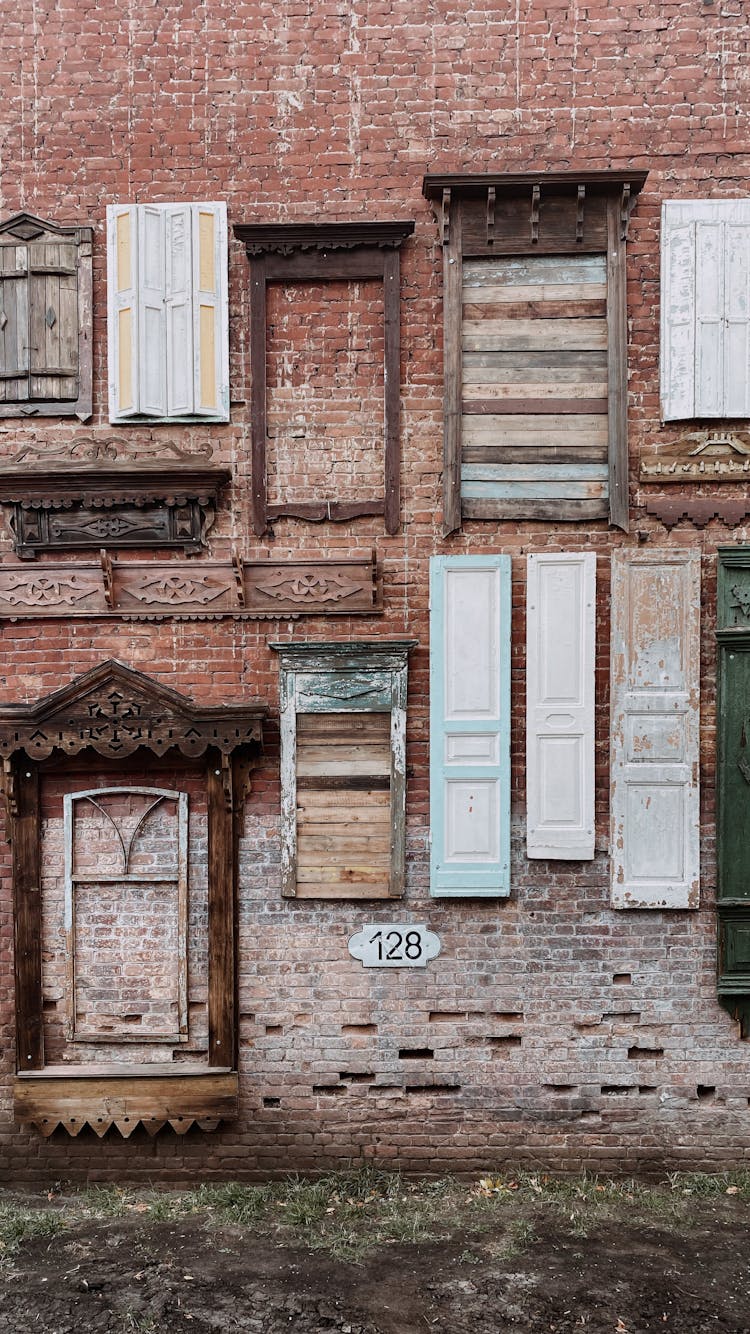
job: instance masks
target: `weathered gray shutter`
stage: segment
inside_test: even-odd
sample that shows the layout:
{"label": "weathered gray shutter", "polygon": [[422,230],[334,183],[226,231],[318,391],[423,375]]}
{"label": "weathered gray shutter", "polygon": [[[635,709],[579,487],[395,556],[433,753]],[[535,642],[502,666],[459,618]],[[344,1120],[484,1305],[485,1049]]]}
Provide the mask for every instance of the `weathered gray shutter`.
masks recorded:
{"label": "weathered gray shutter", "polygon": [[227,263],[228,258],[226,208],[224,203],[192,204],[193,240],[194,395],[192,408],[196,415],[229,420]]}
{"label": "weathered gray shutter", "polygon": [[29,395],[28,373],[29,369],[28,268],[28,247],[24,244],[0,247],[0,401],[16,402],[28,399]]}
{"label": "weathered gray shutter", "polygon": [[179,205],[166,209],[166,349],[166,411],[169,416],[189,414],[193,409],[193,306],[192,283],[191,205]]}
{"label": "weathered gray shutter", "polygon": [[116,421],[136,415],[140,410],[137,331],[138,323],[137,299],[138,261],[137,208],[133,205],[112,205],[107,208],[108,280],[108,333],[109,411],[111,420]]}
{"label": "weathered gray shutter", "polygon": [[165,244],[166,222],[165,209],[160,206],[140,205],[138,209],[138,354],[140,389],[140,412],[159,417],[167,416],[166,333],[166,257]]}
{"label": "weathered gray shutter", "polygon": [[79,318],[77,244],[69,242],[30,243],[28,250],[29,348],[29,395],[32,400],[76,400],[79,392]]}

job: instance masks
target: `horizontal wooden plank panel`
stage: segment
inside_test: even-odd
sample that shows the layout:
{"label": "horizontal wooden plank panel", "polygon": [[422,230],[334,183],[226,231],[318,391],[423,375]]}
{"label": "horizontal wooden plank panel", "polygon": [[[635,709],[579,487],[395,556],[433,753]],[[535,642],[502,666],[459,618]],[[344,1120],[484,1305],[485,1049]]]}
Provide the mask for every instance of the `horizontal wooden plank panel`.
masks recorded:
{"label": "horizontal wooden plank panel", "polygon": [[368,737],[373,738],[388,737],[390,730],[390,713],[304,713],[300,712],[297,716],[297,735],[312,738],[356,737],[359,742]]}
{"label": "horizontal wooden plank panel", "polygon": [[481,392],[488,395],[498,393],[510,396],[528,393],[535,397],[560,393],[563,386],[566,394],[579,389],[585,397],[586,391],[599,395],[607,390],[606,367],[595,365],[532,367],[525,364],[518,366],[483,366],[467,365],[468,353],[462,371],[464,393],[469,388],[473,394],[481,385]]}
{"label": "horizontal wooden plank panel", "polygon": [[131,1073],[119,1076],[105,1075],[94,1066],[90,1076],[69,1077],[65,1072],[50,1078],[48,1074],[16,1077],[14,1088],[15,1117],[20,1121],[57,1120],[75,1118],[81,1122],[126,1117],[138,1119],[235,1117],[238,1109],[238,1076],[232,1073],[213,1073],[207,1066],[204,1073],[184,1075],[177,1069],[174,1073],[151,1076]]}
{"label": "horizontal wooden plank panel", "polygon": [[[530,223],[530,191],[528,207],[518,208],[518,200],[498,195],[494,207],[493,241],[491,247],[487,243],[486,209],[477,207],[473,200],[467,200],[462,206],[462,247],[465,255],[493,255],[504,252],[516,256],[530,252],[536,261],[538,253],[559,252],[569,257],[576,233],[577,201],[573,194],[557,195],[546,190],[542,182],[539,217],[538,242],[532,242]],[[589,193],[585,203],[584,233],[582,241],[577,243],[581,251],[606,251],[606,195]]]}
{"label": "horizontal wooden plank panel", "polygon": [[[339,794],[321,790],[304,790],[298,792],[297,806],[300,811],[312,813],[319,812],[321,819],[337,819],[336,812],[341,812],[341,798]],[[347,793],[347,813],[342,813],[341,818],[359,819],[359,811],[383,809],[388,810],[390,803],[390,795],[387,791],[377,790],[364,790]]]}
{"label": "horizontal wooden plank panel", "polygon": [[463,259],[463,287],[483,286],[487,284],[504,285],[537,285],[579,283],[591,283],[606,284],[606,253],[598,255],[573,256],[535,255],[526,257],[489,259]]}
{"label": "horizontal wooden plank panel", "polygon": [[368,856],[376,856],[385,850],[390,856],[390,833],[387,825],[383,824],[374,826],[366,832],[356,828],[352,829],[344,825],[336,826],[334,831],[319,824],[309,825],[302,821],[298,826],[298,839],[302,839],[304,833],[304,849],[309,861],[311,856],[327,853],[348,854],[359,852]]}
{"label": "horizontal wooden plank panel", "polygon": [[527,482],[580,480],[581,481],[601,481],[606,479],[608,474],[607,468],[600,463],[582,463],[562,464],[558,463],[498,464],[483,462],[479,464],[465,464],[462,468],[462,479],[468,482],[479,481]]}
{"label": "horizontal wooden plank panel", "polygon": [[511,500],[462,498],[462,514],[465,519],[488,520],[524,520],[572,522],[609,518],[609,499],[588,500],[538,499]]}
{"label": "horizontal wooden plank panel", "polygon": [[573,443],[562,445],[539,445],[534,441],[522,445],[500,446],[491,444],[465,447],[462,451],[462,464],[523,463],[534,462],[579,463],[606,463],[608,459],[607,445],[582,445]]}
{"label": "horizontal wooden plank panel", "polygon": [[607,397],[597,398],[552,397],[546,399],[529,397],[491,398],[477,398],[465,399],[462,405],[463,416],[479,416],[492,414],[517,415],[521,412],[530,411],[536,414],[607,414],[608,402]]}
{"label": "horizontal wooden plank panel", "polygon": [[466,481],[462,480],[462,500],[494,500],[550,499],[554,497],[573,500],[600,499],[607,496],[608,491],[607,481],[580,481],[570,480],[509,482],[491,481]]}
{"label": "horizontal wooden plank panel", "polygon": [[464,350],[462,360],[464,372],[470,367],[503,368],[538,368],[542,370],[580,366],[602,369],[606,374],[607,366],[607,349],[580,349],[558,348],[541,350]]}
{"label": "horizontal wooden plank panel", "polygon": [[551,301],[606,301],[607,290],[605,282],[598,281],[519,283],[502,284],[489,281],[485,283],[465,283],[462,292],[462,302],[467,303],[485,304],[502,303],[513,304],[526,301],[538,302]]}
{"label": "horizontal wooden plank panel", "polygon": [[516,319],[566,319],[599,318],[606,315],[606,302],[600,299],[592,300],[576,300],[568,299],[556,301],[523,301],[488,304],[475,302],[464,302],[463,307],[463,316],[464,324],[468,321],[494,320],[511,318]]}
{"label": "horizontal wooden plank panel", "polygon": [[386,859],[383,866],[373,866],[367,858],[358,862],[350,861],[345,865],[300,865],[298,848],[297,883],[342,884],[346,885],[353,884],[369,885],[382,882],[387,876],[390,859]]}
{"label": "horizontal wooden plank panel", "polygon": [[467,351],[537,350],[566,349],[593,350],[607,348],[607,328],[605,319],[582,319],[508,319],[464,320],[462,327],[462,346]]}
{"label": "horizontal wooden plank panel", "polygon": [[389,880],[365,884],[360,883],[342,884],[336,884],[328,882],[298,882],[295,895],[296,899],[348,899],[352,900],[387,899],[391,897]]}
{"label": "horizontal wooden plank panel", "polygon": [[466,416],[463,420],[463,443],[467,446],[485,443],[523,444],[529,442],[556,444],[576,440],[582,443],[607,445],[608,439],[607,416],[592,414],[544,414],[489,415]]}

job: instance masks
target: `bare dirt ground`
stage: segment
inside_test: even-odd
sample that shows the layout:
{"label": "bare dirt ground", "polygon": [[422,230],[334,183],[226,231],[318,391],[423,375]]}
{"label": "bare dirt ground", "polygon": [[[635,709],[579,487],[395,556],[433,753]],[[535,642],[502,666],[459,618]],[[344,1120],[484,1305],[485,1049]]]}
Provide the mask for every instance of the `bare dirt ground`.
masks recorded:
{"label": "bare dirt ground", "polygon": [[170,1196],[105,1188],[76,1195],[0,1196],[0,1331],[4,1334],[215,1334],[280,1334],[287,1331],[314,1334],[525,1334],[529,1331],[562,1334],[669,1334],[750,1334],[750,1179],[685,1177],[659,1188],[593,1181],[553,1183],[539,1177],[419,1184],[350,1175],[313,1183],[289,1183],[266,1188],[216,1187]]}

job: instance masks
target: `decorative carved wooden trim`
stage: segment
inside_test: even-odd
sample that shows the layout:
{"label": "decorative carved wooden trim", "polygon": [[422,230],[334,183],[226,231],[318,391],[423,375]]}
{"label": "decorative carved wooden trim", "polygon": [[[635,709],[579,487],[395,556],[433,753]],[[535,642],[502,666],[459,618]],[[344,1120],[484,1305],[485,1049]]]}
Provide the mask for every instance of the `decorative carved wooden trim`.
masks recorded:
{"label": "decorative carved wooden trim", "polygon": [[[8,399],[0,398],[0,417],[29,418],[75,416],[84,421],[92,415],[93,360],[92,353],[92,264],[93,230],[91,226],[67,226],[40,219],[23,211],[0,224],[0,252],[9,247],[27,246],[28,261],[17,272],[17,277],[27,279],[33,274],[55,273],[70,279],[75,278],[75,296],[67,289],[67,307],[58,300],[48,306],[45,318],[38,323],[56,329],[58,363],[61,359],[60,348],[65,347],[64,357],[73,357],[64,365],[51,366],[41,352],[36,367],[30,363],[14,377],[6,370],[3,377],[8,384],[18,386],[27,381],[25,390],[16,389]],[[59,259],[52,268],[44,257],[32,263],[32,246],[46,243],[66,242],[75,247],[76,257],[73,266]],[[77,383],[76,398],[51,397],[49,386],[50,379],[59,385],[75,377]],[[31,302],[26,302],[27,317],[35,328]],[[0,290],[0,325],[3,321],[3,296]],[[75,306],[75,325],[72,324],[71,295]],[[40,339],[29,336],[28,343],[39,343]],[[0,260],[0,272],[6,269]],[[10,279],[13,272],[6,272],[5,276]],[[11,271],[18,266],[10,264]]]}
{"label": "decorative carved wooden trim", "polygon": [[159,466],[167,466],[179,463],[187,469],[205,467],[213,455],[210,441],[203,441],[190,451],[184,450],[174,442],[162,439],[135,439],[129,435],[78,437],[58,442],[32,440],[25,443],[13,457],[12,464],[37,462],[46,465],[69,461],[83,465],[99,462],[107,466],[119,460],[123,466],[127,464],[139,472],[145,463],[149,462]]}
{"label": "decorative carved wooden trim", "polygon": [[646,512],[657,518],[669,529],[684,520],[689,521],[699,528],[703,528],[713,520],[717,520],[732,527],[745,522],[750,515],[750,498],[727,499],[719,495],[708,497],[678,496],[649,493],[645,495],[642,503]]}
{"label": "decorative carved wooden trim", "polygon": [[[398,532],[400,517],[400,285],[399,246],[414,231],[414,221],[304,224],[235,224],[234,233],[244,243],[250,263],[251,313],[250,343],[253,504],[253,530],[262,537],[270,520],[285,517],[344,522],[358,515],[384,514],[387,533]],[[266,454],[267,422],[266,387],[266,290],[268,282],[358,281],[370,278],[383,281],[385,338],[384,369],[385,476],[383,497],[352,503],[332,499],[314,503],[267,505]]]}
{"label": "decorative carved wooden trim", "polygon": [[182,1064],[178,1069],[156,1063],[146,1066],[119,1066],[114,1069],[90,1065],[79,1067],[66,1065],[17,1075],[14,1087],[14,1108],[16,1121],[34,1126],[46,1138],[59,1126],[75,1137],[88,1125],[101,1137],[113,1126],[126,1139],[141,1124],[152,1136],[168,1124],[177,1134],[185,1134],[194,1124],[205,1130],[214,1130],[221,1119],[233,1119],[238,1115],[238,1075],[229,1068],[191,1067]]}
{"label": "decorative carved wooden trim", "polygon": [[99,564],[46,564],[35,569],[4,567],[0,572],[0,619],[87,618],[112,617],[145,620],[176,618],[185,620],[296,617],[300,615],[365,615],[382,610],[374,553],[369,557],[342,558],[338,560],[242,561],[189,563],[115,562],[103,548]]}
{"label": "decorative carved wooden trim", "polygon": [[230,469],[152,460],[137,467],[127,463],[79,464],[32,470],[14,465],[0,467],[0,504],[13,504],[14,549],[22,559],[34,558],[39,551],[63,551],[77,549],[99,549],[107,542],[119,547],[183,548],[186,555],[199,552],[213,523],[218,492],[231,476]]}
{"label": "decorative carved wooden trim", "polygon": [[173,748],[188,757],[200,757],[209,747],[228,755],[240,745],[261,746],[262,723],[268,709],[259,703],[200,707],[184,695],[115,660],[108,660],[34,704],[0,705],[0,754],[9,756],[21,750],[34,759],[48,758],[56,749],[69,757],[89,747],[106,757],[123,758],[142,746],[160,756]]}
{"label": "decorative carved wooden trim", "polygon": [[731,481],[746,483],[750,478],[750,431],[708,431],[704,430],[687,434],[657,453],[643,456],[640,461],[639,478],[641,482],[665,484],[698,484],[715,481]]}
{"label": "decorative carved wooden trim", "polygon": [[[206,1128],[236,1113],[236,1075],[221,1083],[236,1064],[235,928],[239,809],[251,768],[260,754],[265,706],[258,703],[200,707],[178,692],[112,659],[35,703],[0,707],[0,752],[11,761],[2,766],[6,787],[17,794],[11,804],[10,835],[14,853],[13,871],[16,932],[16,1005],[19,1078],[16,1082],[16,1117],[50,1133],[58,1123],[75,1135],[86,1121],[101,1134],[113,1124],[125,1135],[134,1117],[154,1132],[169,1122],[179,1133],[195,1120]],[[159,756],[174,750],[187,757],[206,756],[208,803],[208,1063],[191,1069],[137,1065],[44,1068],[41,989],[40,815],[38,761],[51,758],[58,763],[89,748],[111,760],[128,757],[141,747]],[[164,1085],[144,1082],[157,1076],[167,1076]],[[171,1082],[175,1078],[199,1080],[184,1086]],[[26,1083],[26,1072],[34,1072],[35,1080]]]}
{"label": "decorative carved wooden trim", "polygon": [[549,172],[544,170],[539,172],[511,173],[455,174],[451,175],[429,174],[423,178],[423,195],[430,200],[442,200],[443,190],[450,190],[453,199],[484,199],[489,185],[495,189],[496,197],[518,194],[537,185],[548,191],[559,193],[570,191],[578,199],[578,185],[586,186],[587,196],[600,191],[611,193],[613,189],[629,184],[631,195],[639,192],[647,179],[648,171],[581,171]]}

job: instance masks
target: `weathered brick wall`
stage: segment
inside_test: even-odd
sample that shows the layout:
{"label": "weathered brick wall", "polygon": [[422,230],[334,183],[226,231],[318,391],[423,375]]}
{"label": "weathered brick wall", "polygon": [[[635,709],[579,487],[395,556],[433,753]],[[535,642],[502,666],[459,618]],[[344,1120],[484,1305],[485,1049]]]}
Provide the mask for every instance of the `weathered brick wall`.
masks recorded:
{"label": "weathered brick wall", "polygon": [[[469,524],[447,543],[440,538],[442,431],[441,259],[434,219],[420,192],[423,172],[638,167],[651,171],[632,220],[628,262],[631,502],[640,450],[679,433],[658,423],[658,211],[663,198],[746,194],[750,30],[741,0],[579,4],[566,0],[485,6],[381,0],[217,0],[211,5],[46,4],[41,0],[0,33],[2,76],[0,210],[95,225],[95,412],[92,424],[0,422],[0,457],[11,458],[23,444],[53,449],[72,440],[195,443],[210,438],[216,459],[231,463],[235,480],[210,537],[211,555],[225,557],[234,542],[245,556],[376,550],[384,577],[385,615],[376,619],[281,623],[2,623],[1,699],[34,700],[104,659],[114,656],[205,702],[258,698],[277,709],[277,666],[266,639],[415,635],[421,642],[410,673],[407,894],[403,903],[377,906],[377,918],[424,920],[443,938],[442,955],[424,971],[367,972],[347,954],[346,938],[374,914],[370,905],[280,900],[278,756],[275,731],[250,795],[241,852],[239,972],[241,1119],[212,1135],[54,1136],[45,1141],[14,1128],[10,1109],[14,1055],[9,848],[0,840],[0,1152],[6,1177],[32,1181],[115,1177],[177,1181],[200,1174],[249,1176],[369,1158],[415,1169],[499,1165],[511,1159],[558,1168],[709,1166],[741,1160],[750,1149],[750,1051],[715,998],[714,651],[712,632],[717,542],[749,540],[747,529],[679,527],[670,534],[636,507],[629,538],[604,525]],[[110,428],[106,423],[105,204],[226,198],[231,221],[414,217],[417,231],[402,250],[402,531],[386,538],[380,519],[314,527],[288,519],[277,524],[272,549],[250,529],[247,262],[239,244],[230,242],[232,422],[226,426]],[[608,593],[610,549],[641,537],[652,545],[697,547],[703,553],[702,808],[702,906],[698,912],[612,912],[608,905]],[[427,561],[432,553],[490,550],[513,555],[513,887],[510,902],[430,902],[427,869]],[[594,549],[599,557],[597,679],[597,859],[590,864],[530,863],[524,858],[524,555],[540,549]],[[301,497],[320,487],[322,460],[294,436],[295,412],[312,412],[342,448],[339,474],[359,492],[382,446],[363,426],[376,397],[380,342],[369,293],[347,294],[347,376],[361,351],[348,418],[332,360],[303,392],[286,357],[302,335],[281,292],[273,296],[271,408],[284,418],[286,435],[271,446],[271,489],[280,495],[284,469],[303,454],[311,469],[292,479]],[[319,317],[310,311],[304,332],[319,337]],[[12,560],[6,522],[2,522],[2,558]]]}

